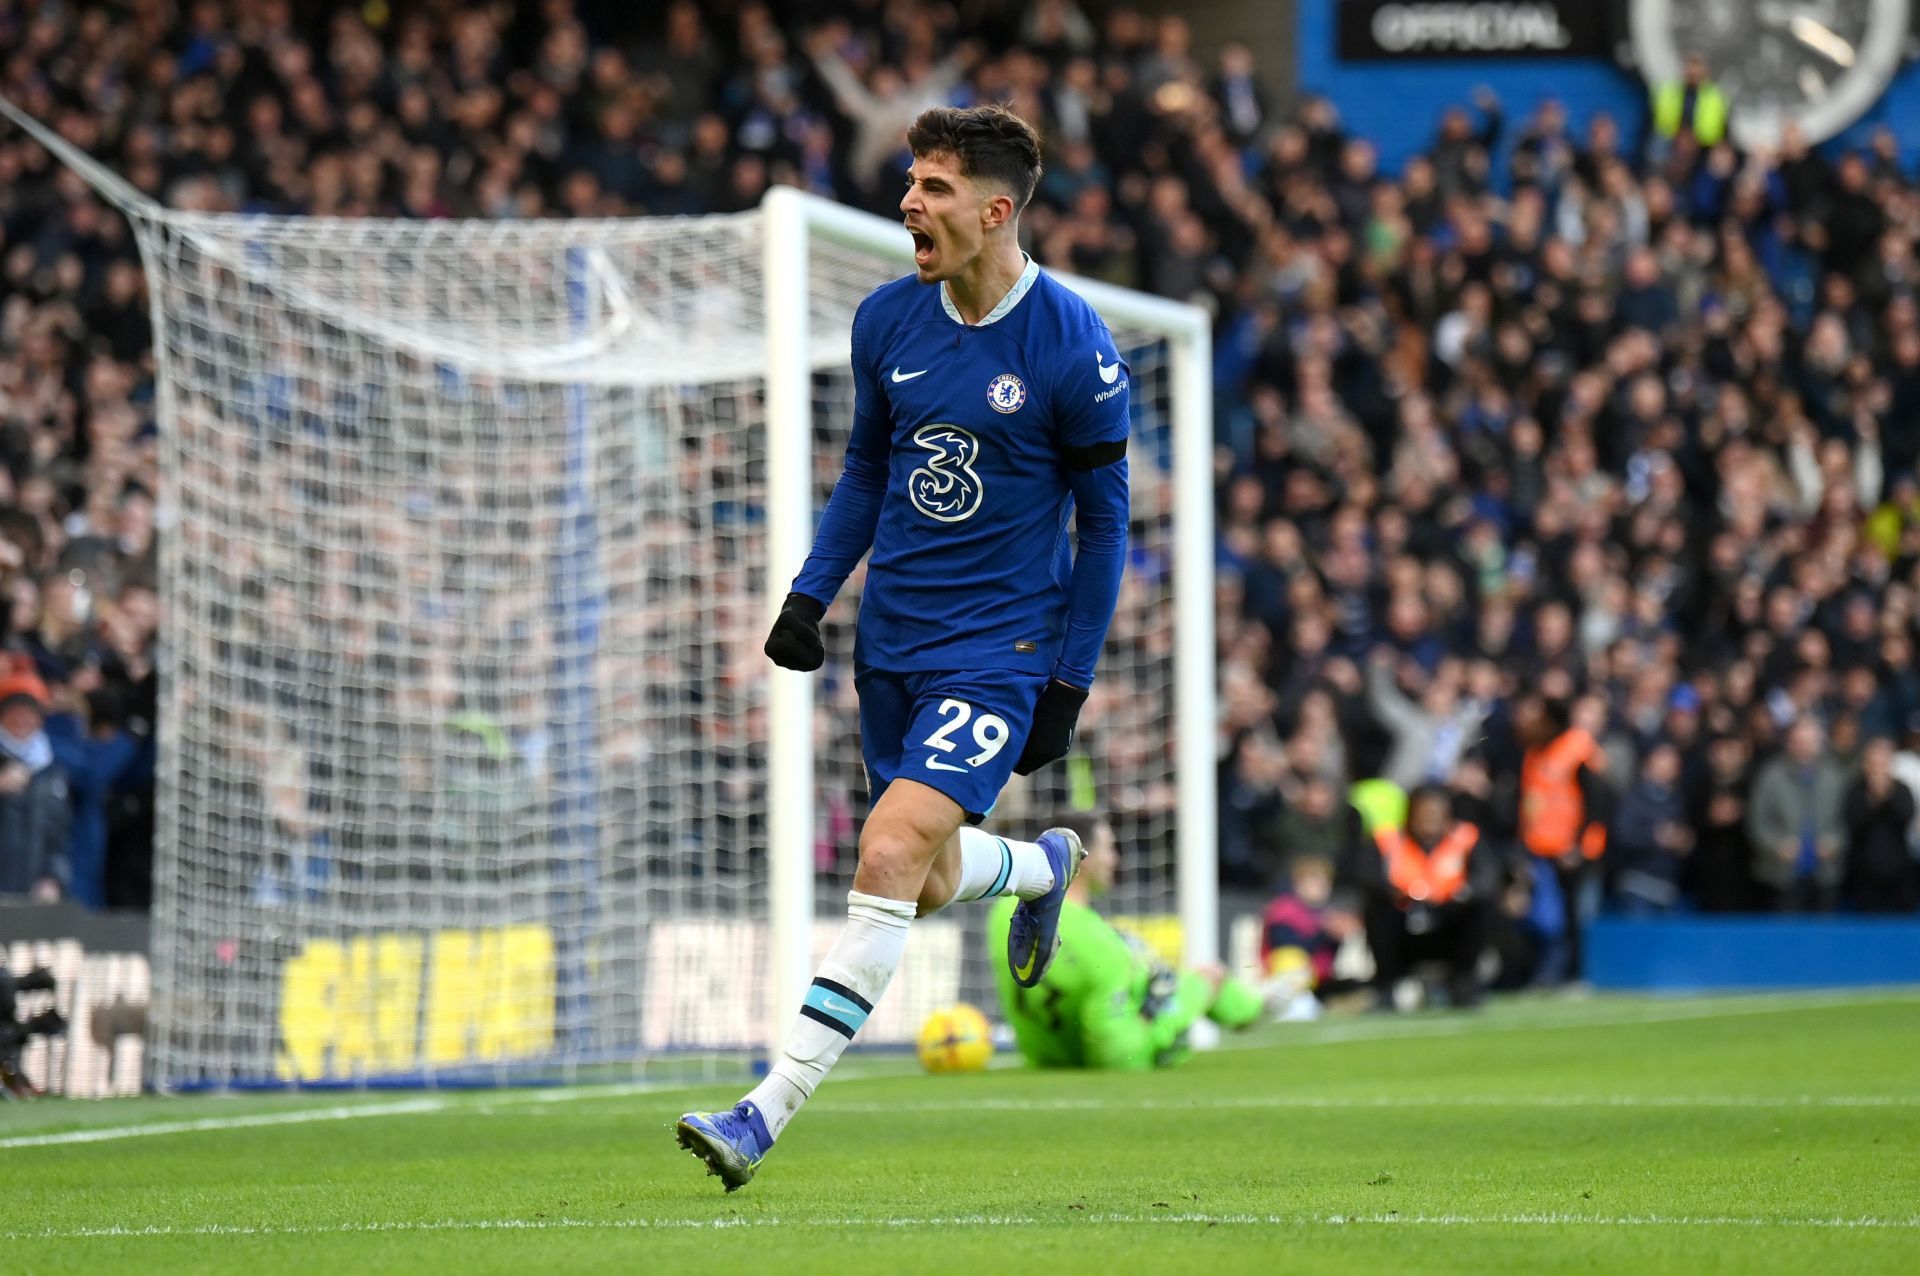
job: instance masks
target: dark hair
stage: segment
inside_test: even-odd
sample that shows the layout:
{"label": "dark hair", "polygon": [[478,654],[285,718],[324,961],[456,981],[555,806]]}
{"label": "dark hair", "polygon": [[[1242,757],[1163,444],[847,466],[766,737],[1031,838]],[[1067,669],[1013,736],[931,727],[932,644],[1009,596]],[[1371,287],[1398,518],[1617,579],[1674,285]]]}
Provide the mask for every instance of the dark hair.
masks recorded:
{"label": "dark hair", "polygon": [[1567,700],[1555,697],[1548,697],[1543,695],[1540,700],[1544,718],[1556,732],[1565,732],[1572,725],[1572,706]]}
{"label": "dark hair", "polygon": [[962,175],[1003,185],[1014,198],[1016,215],[1030,201],[1042,173],[1041,140],[1033,126],[1006,107],[990,104],[968,108],[936,107],[920,113],[907,132],[908,145],[915,157],[944,151],[956,157]]}

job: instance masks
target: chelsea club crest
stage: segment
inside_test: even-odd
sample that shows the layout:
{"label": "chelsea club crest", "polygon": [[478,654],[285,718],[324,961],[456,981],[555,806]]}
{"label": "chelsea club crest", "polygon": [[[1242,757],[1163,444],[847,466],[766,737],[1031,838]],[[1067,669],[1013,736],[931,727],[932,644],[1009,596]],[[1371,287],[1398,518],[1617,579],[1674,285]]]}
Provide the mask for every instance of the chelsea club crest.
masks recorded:
{"label": "chelsea club crest", "polygon": [[999,413],[1010,414],[1016,412],[1024,405],[1027,395],[1023,384],[1018,377],[1010,373],[1003,373],[993,379],[988,386],[987,395],[990,406]]}

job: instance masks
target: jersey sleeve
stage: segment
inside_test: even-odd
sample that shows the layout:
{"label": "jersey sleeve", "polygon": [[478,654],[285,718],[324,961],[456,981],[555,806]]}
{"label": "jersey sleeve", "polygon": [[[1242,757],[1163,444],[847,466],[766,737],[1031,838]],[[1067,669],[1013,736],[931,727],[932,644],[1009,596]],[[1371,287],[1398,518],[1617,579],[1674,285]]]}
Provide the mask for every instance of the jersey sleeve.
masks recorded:
{"label": "jersey sleeve", "polygon": [[1091,686],[1100,651],[1118,599],[1126,560],[1129,507],[1127,444],[1130,429],[1129,372],[1104,324],[1097,324],[1058,352],[1053,407],[1060,458],[1075,504],[1076,546],[1065,635],[1054,677],[1081,689]]}
{"label": "jersey sleeve", "polygon": [[817,528],[813,548],[791,588],[829,605],[854,567],[872,545],[885,496],[891,450],[892,432],[891,408],[874,373],[869,350],[870,302],[862,302],[852,325],[851,362],[855,388],[854,418],[843,470]]}
{"label": "jersey sleeve", "polygon": [[1053,420],[1064,463],[1069,472],[1094,469],[1123,459],[1130,430],[1130,369],[1119,354],[1111,334],[1104,324],[1097,321],[1054,353]]}

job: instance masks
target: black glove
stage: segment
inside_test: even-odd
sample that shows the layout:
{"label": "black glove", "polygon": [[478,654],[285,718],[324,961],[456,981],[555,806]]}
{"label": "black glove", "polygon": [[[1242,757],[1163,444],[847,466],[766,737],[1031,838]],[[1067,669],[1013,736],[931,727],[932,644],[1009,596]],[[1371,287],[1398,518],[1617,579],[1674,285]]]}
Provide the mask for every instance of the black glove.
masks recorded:
{"label": "black glove", "polygon": [[764,645],[765,654],[777,665],[791,670],[810,672],[819,669],[824,661],[824,645],[818,629],[826,607],[811,596],[793,592],[787,596]]}
{"label": "black glove", "polygon": [[1179,978],[1177,972],[1155,961],[1152,967],[1140,1009],[1141,1017],[1149,1021],[1157,1019],[1176,998],[1179,990]]}
{"label": "black glove", "polygon": [[1055,679],[1050,681],[1037,702],[1030,732],[1015,768],[1016,773],[1025,776],[1065,757],[1070,749],[1078,715],[1088,696],[1088,692]]}

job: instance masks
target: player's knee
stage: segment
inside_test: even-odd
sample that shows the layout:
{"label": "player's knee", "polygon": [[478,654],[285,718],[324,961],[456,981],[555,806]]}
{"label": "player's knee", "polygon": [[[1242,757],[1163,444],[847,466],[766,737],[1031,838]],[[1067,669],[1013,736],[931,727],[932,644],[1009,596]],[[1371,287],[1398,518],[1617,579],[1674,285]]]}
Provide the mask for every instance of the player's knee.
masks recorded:
{"label": "player's knee", "polygon": [[873,831],[860,834],[860,862],[876,869],[904,869],[916,861],[912,839],[887,831]]}
{"label": "player's knee", "polygon": [[870,825],[860,840],[859,854],[862,865],[888,874],[924,870],[932,857],[932,849],[923,845],[924,840],[907,831],[888,829],[873,829]]}

